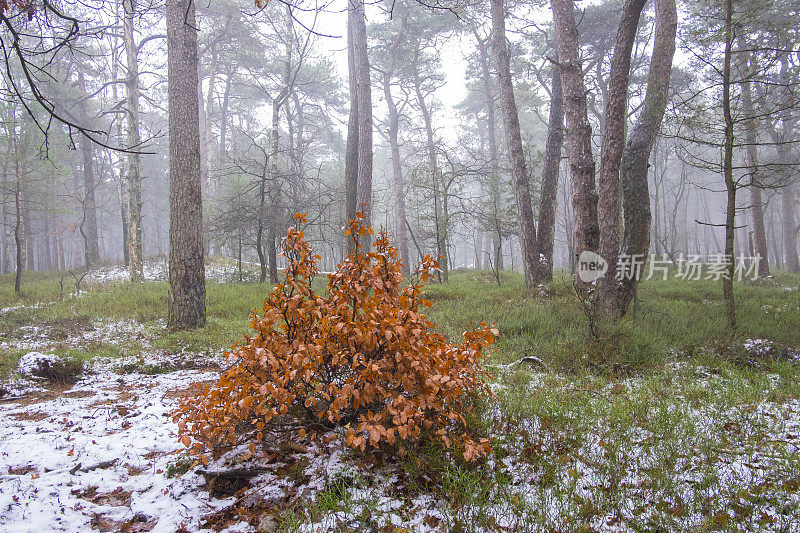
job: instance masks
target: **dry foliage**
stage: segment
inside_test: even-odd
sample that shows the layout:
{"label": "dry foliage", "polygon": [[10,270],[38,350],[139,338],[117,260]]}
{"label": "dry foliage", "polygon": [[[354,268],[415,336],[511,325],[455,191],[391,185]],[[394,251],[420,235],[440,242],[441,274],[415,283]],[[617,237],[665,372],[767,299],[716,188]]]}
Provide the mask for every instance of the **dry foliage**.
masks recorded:
{"label": "dry foliage", "polygon": [[464,417],[468,410],[465,394],[472,392],[489,395],[486,372],[479,366],[483,350],[498,332],[481,322],[479,329],[465,332],[462,344],[449,344],[419,309],[432,303],[422,298],[421,286],[431,279],[431,271],[439,267],[433,258],[424,258],[412,284],[404,286],[400,259],[384,233],[380,234],[367,254],[358,242],[374,231],[361,223],[362,216],[351,222],[347,233],[353,241],[353,250],[329,277],[325,296],[316,294],[311,285],[319,257],[314,255],[300,228],[306,217],[295,215],[297,226],[289,229],[283,246],[288,265],[283,282],[277,285],[263,303],[263,313],[251,315],[252,336],[246,336],[242,346],[234,345],[228,356],[231,366],[213,387],[204,386],[182,400],[174,415],[182,442],[207,463],[206,450],[216,450],[249,441],[262,442],[266,431],[290,430],[298,438],[334,431],[350,445],[363,451],[370,447],[402,451],[401,442],[411,443],[425,436],[439,438],[447,447],[456,446],[468,462],[490,452],[488,441],[469,437]]}
{"label": "dry foliage", "polygon": [[6,11],[12,11],[13,6],[21,12],[26,13],[29,21],[33,18],[36,12],[36,4],[31,0],[0,0],[0,14]]}

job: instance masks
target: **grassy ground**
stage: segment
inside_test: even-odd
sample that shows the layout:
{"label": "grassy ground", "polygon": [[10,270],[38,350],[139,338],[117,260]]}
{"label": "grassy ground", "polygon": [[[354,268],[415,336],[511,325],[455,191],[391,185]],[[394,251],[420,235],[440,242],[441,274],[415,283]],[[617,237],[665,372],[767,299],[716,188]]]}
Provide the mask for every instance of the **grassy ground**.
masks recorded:
{"label": "grassy ground", "polygon": [[[429,314],[447,336],[456,340],[471,321],[497,322],[501,335],[492,362],[507,363],[532,354],[546,362],[553,370],[579,372],[587,368],[617,374],[651,370],[675,352],[703,357],[712,347],[724,360],[736,356],[736,345],[748,338],[770,339],[782,346],[800,348],[800,277],[780,273],[774,279],[737,284],[739,332],[729,332],[726,326],[719,282],[706,281],[650,281],[642,283],[637,310],[617,325],[598,324],[594,336],[567,277],[558,275],[553,283],[539,291],[525,292],[520,274],[504,274],[499,287],[490,273],[467,271],[454,273],[449,283],[426,287],[426,293],[435,305]],[[136,285],[118,282],[88,287],[79,298],[61,295],[58,274],[27,273],[21,295],[14,295],[12,276],[0,276],[0,307],[25,306],[0,315],[0,333],[12,339],[19,326],[99,319],[135,321],[150,326],[161,326],[166,319],[167,282],[152,282]],[[256,283],[207,283],[208,324],[205,328],[187,332],[158,331],[155,347],[168,350],[216,351],[227,348],[247,331],[248,312],[259,308],[270,287]],[[65,281],[65,294],[75,290],[71,281]]]}
{"label": "grassy ground", "polygon": [[748,338],[769,339],[785,345],[800,347],[800,292],[796,291],[800,277],[781,274],[774,279],[736,285],[740,331],[733,334],[726,326],[720,283],[711,281],[647,281],[642,283],[637,310],[616,325],[598,324],[596,336],[591,334],[588,320],[577,302],[570,280],[562,275],[544,290],[525,293],[520,275],[507,274],[499,288],[491,275],[471,272],[462,272],[455,275],[449,284],[429,286],[428,292],[435,305],[431,314],[449,336],[455,336],[470,321],[497,322],[501,335],[495,356],[498,362],[514,361],[525,355],[536,355],[557,370],[581,371],[587,365],[616,374],[626,371],[646,371],[655,367],[673,352],[696,354],[711,346],[723,347]]}
{"label": "grassy ground", "polygon": [[[488,401],[475,429],[492,437],[496,455],[480,468],[446,461],[441,450],[427,449],[402,465],[407,485],[421,492],[431,490],[429,479],[440,480],[435,490],[448,503],[447,528],[503,525],[519,531],[625,525],[635,529],[726,530],[738,523],[742,529],[800,528],[800,524],[784,517],[800,516],[800,458],[796,444],[800,430],[800,365],[790,360],[800,347],[800,277],[780,273],[770,280],[736,284],[739,331],[726,330],[720,284],[712,281],[649,281],[642,284],[636,311],[618,324],[597,323],[593,331],[564,275],[539,291],[525,292],[520,275],[504,274],[499,287],[490,273],[454,272],[449,283],[427,287],[426,294],[435,303],[430,315],[446,335],[455,340],[471,321],[496,322],[501,334],[488,362],[494,371],[496,401]],[[73,357],[133,355],[142,350],[216,352],[230,346],[246,332],[248,312],[259,307],[269,287],[255,283],[208,283],[208,326],[180,333],[165,331],[167,284],[159,281],[136,286],[119,282],[91,288],[79,297],[61,296],[58,275],[27,274],[22,295],[14,295],[12,277],[0,276],[0,307],[27,306],[0,314],[0,341],[14,341],[23,326],[42,326],[65,335],[98,319],[143,324],[151,333],[151,344],[98,342],[82,349],[56,348]],[[317,503],[285,515],[288,530],[322,513],[371,507],[354,503],[356,480],[335,480]],[[8,349],[1,353],[0,373],[8,374],[25,349]],[[511,364],[526,356],[536,356],[542,364]]]}

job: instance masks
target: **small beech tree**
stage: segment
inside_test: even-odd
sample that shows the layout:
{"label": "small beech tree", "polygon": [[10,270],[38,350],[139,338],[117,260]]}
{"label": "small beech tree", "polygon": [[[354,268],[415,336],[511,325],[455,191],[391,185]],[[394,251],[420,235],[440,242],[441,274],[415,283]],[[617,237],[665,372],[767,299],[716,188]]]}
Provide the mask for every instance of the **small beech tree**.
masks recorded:
{"label": "small beech tree", "polygon": [[464,333],[463,343],[450,345],[419,309],[432,303],[422,298],[421,286],[429,280],[438,263],[429,256],[422,261],[413,282],[405,286],[397,249],[391,246],[385,233],[381,233],[367,253],[359,243],[374,231],[362,223],[363,215],[359,213],[346,232],[353,242],[352,251],[329,277],[325,296],[316,294],[312,286],[317,260],[300,227],[306,221],[303,214],[295,215],[296,226],[289,229],[283,246],[288,265],[284,277],[264,301],[262,314],[251,314],[252,336],[246,336],[242,346],[234,345],[228,356],[231,366],[213,387],[207,386],[182,399],[174,415],[182,442],[207,463],[206,450],[218,451],[250,440],[252,452],[268,430],[288,430],[300,439],[334,431],[352,447],[365,451],[369,447],[403,452],[402,443],[411,443],[423,437],[438,438],[447,447],[455,447],[469,462],[490,452],[488,440],[470,438],[464,417],[470,409],[466,393],[491,394],[487,385],[488,373],[480,367],[483,349],[492,343],[497,330],[481,323],[479,327]]}

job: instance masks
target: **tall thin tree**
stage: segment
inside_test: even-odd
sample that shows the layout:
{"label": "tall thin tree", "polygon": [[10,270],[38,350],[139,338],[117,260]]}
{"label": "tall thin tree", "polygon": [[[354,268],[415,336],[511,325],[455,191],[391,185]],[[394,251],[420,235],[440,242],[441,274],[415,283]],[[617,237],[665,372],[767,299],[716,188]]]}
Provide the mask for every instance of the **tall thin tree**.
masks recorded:
{"label": "tall thin tree", "polygon": [[[578,29],[575,17],[575,6],[573,0],[551,0],[563,90],[567,152],[572,188],[572,205],[574,217],[573,259],[577,260],[584,251],[596,251],[599,243],[599,228],[597,216],[598,195],[595,191],[595,166],[591,143],[592,129],[588,119],[586,91],[583,76]],[[577,284],[582,297],[587,294],[589,287],[578,279]]]}
{"label": "tall thin tree", "polygon": [[138,148],[141,143],[140,134],[140,123],[139,96],[140,90],[138,60],[138,48],[134,36],[134,25],[136,10],[136,0],[123,0],[124,16],[123,22],[124,44],[126,54],[127,76],[125,81],[127,101],[127,140],[128,146],[134,148],[127,154],[128,172],[127,180],[128,202],[127,214],[128,218],[128,251],[130,279],[134,282],[142,281],[143,277],[143,244],[142,221],[142,185],[141,156]]}
{"label": "tall thin tree", "polygon": [[[623,199],[623,218],[624,230],[621,248],[621,255],[629,258],[644,257],[649,253],[651,216],[648,183],[648,169],[650,154],[659,132],[668,101],[677,27],[677,13],[675,0],[655,0],[656,17],[654,42],[649,68],[645,99],[635,125],[628,137],[621,160],[620,177]],[[635,270],[636,266],[630,260],[622,270],[622,277],[616,302],[619,314],[624,316],[636,292],[640,278]]]}
{"label": "tall thin tree", "polygon": [[[350,66],[351,100],[351,111],[348,135],[348,170],[346,174],[346,186],[349,192],[353,186],[353,178],[355,175],[355,196],[357,209],[363,211],[365,224],[370,225],[372,205],[372,165],[373,161],[371,84],[367,45],[367,34],[363,0],[348,0],[348,38]],[[352,207],[352,191],[348,200],[348,212]],[[354,117],[352,105],[357,106]],[[352,127],[354,121],[355,131]]]}
{"label": "tall thin tree", "polygon": [[500,89],[501,106],[510,154],[512,182],[517,209],[519,232],[526,286],[530,288],[539,282],[539,253],[525,160],[522,144],[518,112],[515,98],[505,31],[505,17],[503,0],[491,0],[492,35]]}
{"label": "tall thin tree", "polygon": [[202,206],[198,77],[197,67],[198,61],[195,4],[194,0],[166,0],[168,71],[169,132],[170,160],[170,209],[169,300],[168,327],[180,329],[204,326],[206,319],[205,302],[206,298],[202,228]]}

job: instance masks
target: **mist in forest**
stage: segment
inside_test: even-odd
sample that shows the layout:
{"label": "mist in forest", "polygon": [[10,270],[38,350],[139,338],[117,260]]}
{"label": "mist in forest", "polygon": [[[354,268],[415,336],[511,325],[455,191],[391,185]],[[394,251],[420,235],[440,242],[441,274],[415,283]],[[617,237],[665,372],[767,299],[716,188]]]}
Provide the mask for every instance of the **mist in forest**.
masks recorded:
{"label": "mist in forest", "polygon": [[[141,253],[147,261],[169,253],[169,138],[164,5],[146,3],[100,2],[90,5],[72,4],[60,17],[41,9],[28,21],[24,13],[8,15],[6,32],[17,27],[21,47],[6,50],[8,69],[4,72],[2,218],[0,271],[15,271],[16,194],[18,194],[25,270],[61,270],[128,262],[131,205],[136,212]],[[354,95],[349,91],[347,14],[339,6],[273,5],[260,9],[245,2],[217,1],[197,6],[197,48],[203,253],[261,264],[280,260],[275,251],[295,212],[309,212],[308,233],[326,271],[333,269],[346,253],[345,171],[348,115]],[[437,10],[407,1],[365,5],[373,157],[371,219],[408,249],[406,260],[413,264],[430,252],[440,256],[446,268],[523,269],[519,213],[489,8],[482,4],[441,5]],[[680,4],[680,22],[666,112],[651,151],[648,172],[651,253],[676,263],[682,257],[724,254],[726,195],[723,175],[720,65],[724,54],[722,4]],[[737,189],[734,255],[761,258],[779,268],[796,269],[794,106],[797,61],[791,5],[785,11],[736,8],[742,21],[734,43],[732,104],[735,123],[734,177]],[[549,4],[504,5],[505,32],[532,216],[538,220],[547,167],[546,152],[558,38]],[[616,37],[623,2],[582,4],[575,19],[592,146],[599,165],[607,119]],[[655,33],[654,5],[643,8],[630,53],[624,124],[628,132],[642,112]],[[556,269],[574,269],[573,184],[565,146],[556,172],[552,250],[546,251]],[[78,34],[70,36],[72,17],[80,21]]]}

